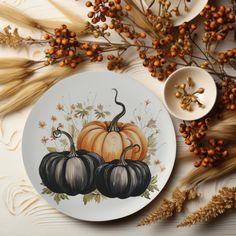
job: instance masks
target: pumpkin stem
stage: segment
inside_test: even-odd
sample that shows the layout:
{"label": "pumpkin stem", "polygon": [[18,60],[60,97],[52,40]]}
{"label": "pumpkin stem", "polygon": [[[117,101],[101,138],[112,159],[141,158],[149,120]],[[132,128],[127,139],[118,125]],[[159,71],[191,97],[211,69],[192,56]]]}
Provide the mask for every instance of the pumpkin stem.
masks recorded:
{"label": "pumpkin stem", "polygon": [[139,152],[140,150],[140,145],[136,144],[133,144],[131,140],[129,138],[128,140],[130,141],[130,145],[124,148],[120,157],[120,164],[125,165],[126,165],[125,158],[127,151],[136,147],[138,147],[138,150],[135,152]]}
{"label": "pumpkin stem", "polygon": [[53,136],[56,138],[62,137],[60,136],[63,134],[69,139],[70,147],[70,152],[69,156],[76,156],[77,154],[76,155],[76,151],[75,147],[74,142],[70,134],[64,131],[59,129],[58,127],[57,129],[53,131]]}
{"label": "pumpkin stem", "polygon": [[110,132],[114,131],[119,132],[118,123],[119,119],[125,115],[126,111],[125,105],[122,103],[118,101],[117,102],[118,90],[114,88],[113,89],[116,93],[115,98],[115,102],[116,104],[121,106],[122,107],[122,111],[117,115],[115,116],[111,122],[110,126],[108,128],[108,132]]}

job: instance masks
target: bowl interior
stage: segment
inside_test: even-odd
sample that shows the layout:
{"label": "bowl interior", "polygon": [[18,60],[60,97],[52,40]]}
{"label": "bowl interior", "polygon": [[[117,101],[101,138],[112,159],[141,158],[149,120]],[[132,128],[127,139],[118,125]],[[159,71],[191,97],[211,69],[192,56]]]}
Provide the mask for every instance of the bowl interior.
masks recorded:
{"label": "bowl interior", "polygon": [[[164,92],[164,98],[167,108],[171,114],[177,118],[185,120],[195,120],[200,118],[204,116],[211,110],[214,105],[216,98],[217,94],[215,82],[209,73],[202,69],[195,67],[186,67],[178,70],[171,75],[166,82]],[[178,90],[174,87],[177,84],[187,83],[187,77],[191,78],[194,84],[188,91],[193,92],[200,88],[204,88],[205,90],[203,94],[197,94],[198,99],[205,107],[199,107],[196,103],[192,103],[192,111],[190,112],[182,109],[180,105],[181,99],[176,98],[175,94]]]}

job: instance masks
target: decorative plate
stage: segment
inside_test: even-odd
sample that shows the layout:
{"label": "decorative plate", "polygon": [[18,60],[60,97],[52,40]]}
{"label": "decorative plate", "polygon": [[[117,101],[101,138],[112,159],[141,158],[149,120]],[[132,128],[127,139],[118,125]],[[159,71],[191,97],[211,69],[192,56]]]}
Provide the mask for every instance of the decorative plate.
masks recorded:
{"label": "decorative plate", "polygon": [[176,152],[176,139],[172,122],[163,105],[155,95],[136,81],[126,76],[107,72],[90,72],[82,74],[77,74],[58,83],[43,95],[32,110],[26,123],[22,143],[24,165],[32,184],[48,203],[60,211],[74,218],[90,221],[103,221],[112,220],[127,216],[139,210],[148,204],[158,195],[165,185],[171,173],[174,164]]}

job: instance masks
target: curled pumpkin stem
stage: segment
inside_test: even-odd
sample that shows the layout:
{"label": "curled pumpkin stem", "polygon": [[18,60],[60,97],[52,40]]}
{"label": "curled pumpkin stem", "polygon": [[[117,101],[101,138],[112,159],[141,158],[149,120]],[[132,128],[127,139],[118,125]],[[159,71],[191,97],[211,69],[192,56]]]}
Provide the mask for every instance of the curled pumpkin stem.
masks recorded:
{"label": "curled pumpkin stem", "polygon": [[130,141],[130,145],[124,148],[122,153],[120,157],[120,164],[124,165],[128,164],[125,162],[125,157],[127,152],[132,149],[136,147],[138,147],[138,150],[134,152],[139,152],[140,150],[140,145],[137,144],[133,144],[131,140],[129,138],[128,140]]}
{"label": "curled pumpkin stem", "polygon": [[117,115],[115,116],[111,122],[111,123],[108,129],[108,132],[113,132],[111,131],[119,132],[118,123],[119,119],[125,115],[126,111],[125,105],[122,103],[118,101],[117,100],[118,94],[118,90],[114,88],[113,89],[116,93],[115,98],[115,102],[116,104],[121,106],[122,107],[122,111]]}
{"label": "curled pumpkin stem", "polygon": [[70,154],[67,156],[76,156],[76,151],[73,139],[70,134],[60,129],[59,130],[59,126],[57,129],[53,131],[53,137],[56,138],[60,138],[63,133],[69,140],[70,146]]}

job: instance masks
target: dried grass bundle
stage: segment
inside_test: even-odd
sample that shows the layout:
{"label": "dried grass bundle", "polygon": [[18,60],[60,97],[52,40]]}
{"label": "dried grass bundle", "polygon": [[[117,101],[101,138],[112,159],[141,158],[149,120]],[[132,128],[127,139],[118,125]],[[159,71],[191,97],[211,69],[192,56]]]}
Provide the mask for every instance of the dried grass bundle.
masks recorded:
{"label": "dried grass bundle", "polygon": [[[65,21],[59,21],[43,19],[37,19],[37,22],[42,26],[45,28],[50,29],[55,29],[64,24],[65,24]],[[66,22],[67,27],[72,30],[78,33],[83,34],[88,33],[86,32],[87,24],[84,24],[84,27],[80,27],[80,25],[78,25],[68,22]]]}
{"label": "dried grass bundle", "polygon": [[189,200],[196,199],[199,195],[195,187],[187,190],[181,190],[177,187],[172,194],[172,196],[171,200],[164,199],[159,207],[150,213],[146,216],[139,222],[138,226],[148,225],[154,223],[159,220],[166,219],[172,216],[176,213],[182,212],[184,207],[184,203]]}
{"label": "dried grass bundle", "polygon": [[228,140],[227,141],[236,143],[235,134],[236,136],[236,116],[234,112],[230,111],[225,111],[223,114],[223,120],[219,121],[220,120],[216,119],[211,123],[209,128],[208,135],[209,137],[224,138],[224,140]]}
{"label": "dried grass bundle", "polygon": [[202,167],[195,169],[197,168],[194,169],[185,176],[181,181],[181,186],[194,186],[200,183],[208,181],[213,180],[231,173],[236,170],[236,147],[231,147],[231,152],[234,153],[234,156],[229,159],[228,159],[222,163],[221,164],[219,167],[217,167],[206,169]]}
{"label": "dried grass bundle", "polygon": [[1,69],[0,70],[0,84],[5,84],[9,82],[11,82],[15,80],[20,80],[25,79],[31,76],[34,72],[35,71],[31,68],[23,68],[25,67],[19,68],[20,67],[16,68],[12,67],[13,68]]}
{"label": "dried grass bundle", "polygon": [[10,82],[6,85],[0,90],[0,100],[6,99],[7,98],[13,95],[14,94],[23,86],[24,82],[23,80],[17,80]]}
{"label": "dried grass bundle", "polygon": [[26,87],[22,89],[16,94],[10,98],[7,102],[1,105],[0,106],[0,114],[5,115],[6,115],[11,112],[15,111],[22,108],[22,104],[24,106],[26,106],[36,101],[37,98],[41,95],[49,88],[52,83],[52,81],[50,80],[46,83],[42,81],[41,81],[33,83]]}
{"label": "dried grass bundle", "polygon": [[72,25],[70,27],[67,23],[68,28],[70,28],[70,30],[73,30],[77,32],[84,32],[87,27],[89,23],[87,22],[79,16],[80,15],[75,14],[69,10],[64,8],[64,7],[53,0],[48,0],[50,4],[51,4],[56,8],[67,18],[71,21]]}
{"label": "dried grass bundle", "polygon": [[236,208],[236,187],[231,188],[225,187],[219,191],[218,195],[213,196],[211,200],[209,201],[207,205],[201,208],[195,212],[186,217],[177,227],[181,227],[190,226],[197,223],[202,222],[206,222],[213,218],[215,218],[220,215],[226,212],[227,209],[231,209]]}
{"label": "dried grass bundle", "polygon": [[37,61],[32,60],[25,58],[0,58],[0,69],[14,68],[18,67],[22,68],[26,68],[31,66],[39,62]]}
{"label": "dried grass bundle", "polygon": [[[25,81],[21,85],[14,88],[13,84],[9,85],[9,87],[4,89],[0,92],[0,97],[5,99],[1,99],[0,110],[0,115],[4,116],[12,112],[16,111],[25,107],[31,104],[37,100],[44,92],[54,84],[60,80],[76,71],[68,67],[64,67],[62,68],[54,68],[54,69],[44,73],[36,78],[31,80]],[[8,98],[4,96],[4,95],[8,95]]]}
{"label": "dried grass bundle", "polygon": [[42,29],[44,28],[43,26],[39,24],[39,22],[33,18],[27,15],[16,8],[8,4],[4,3],[5,4],[0,4],[0,10],[1,14],[0,17],[8,20],[18,25],[25,26]]}
{"label": "dried grass bundle", "polygon": [[[0,18],[3,18],[14,23],[18,25],[36,28],[41,30],[50,29],[54,29],[61,25],[65,23],[66,22],[54,21],[55,20],[36,19],[27,15],[16,8],[8,4],[0,4],[0,11],[1,13]],[[86,29],[88,25],[88,23],[84,20],[79,17],[73,17],[73,21],[72,23],[67,23],[67,26],[71,29],[78,32],[86,32]],[[60,10],[62,13],[70,19],[71,18],[72,20],[72,17],[73,13],[69,14],[69,11],[61,7]],[[58,4],[53,4],[58,8]],[[74,22],[76,18],[77,22]]]}

